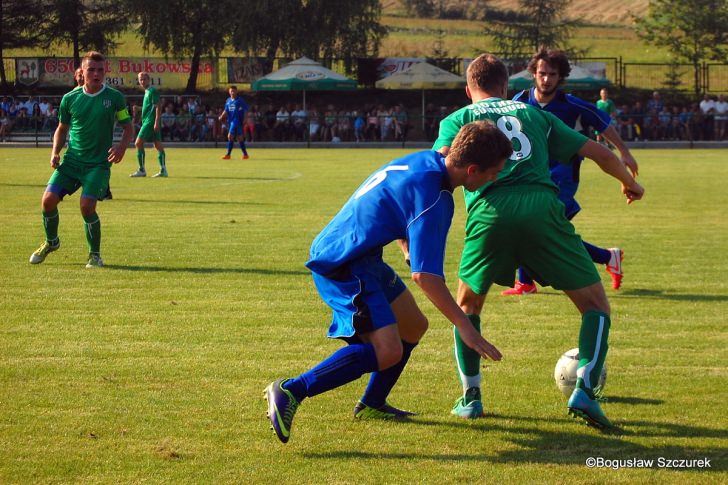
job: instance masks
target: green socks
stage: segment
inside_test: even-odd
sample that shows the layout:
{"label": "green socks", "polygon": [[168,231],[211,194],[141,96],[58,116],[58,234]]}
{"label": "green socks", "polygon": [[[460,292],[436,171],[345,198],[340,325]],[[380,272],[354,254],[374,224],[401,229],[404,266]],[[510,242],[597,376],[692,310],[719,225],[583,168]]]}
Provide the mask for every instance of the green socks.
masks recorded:
{"label": "green socks", "polygon": [[166,155],[164,150],[158,152],[158,159],[161,171],[162,172],[166,172]]}
{"label": "green socks", "polygon": [[100,220],[96,212],[89,216],[84,216],[85,226],[85,233],[89,249],[89,253],[100,253],[101,233],[101,227]]}
{"label": "green socks", "polygon": [[593,398],[593,387],[597,387],[608,349],[608,338],[611,320],[608,314],[593,310],[583,314],[579,340],[579,351],[580,359],[577,371],[577,387],[582,389]]}
{"label": "green socks", "polygon": [[42,212],[43,220],[43,224],[46,236],[47,241],[54,245],[57,244],[58,237],[59,217],[59,213],[57,208],[50,212]]}
{"label": "green socks", "polygon": [[143,172],[145,171],[145,151],[142,147],[142,149],[137,149],[137,157],[139,166],[139,170]]}
{"label": "green socks", "polygon": [[[461,337],[458,328],[454,327],[454,338],[455,344],[454,349],[456,362],[464,393],[469,389],[474,387],[479,389],[480,385],[480,355],[465,344]],[[471,314],[467,316],[474,328],[480,333],[481,328],[481,324],[479,315]]]}

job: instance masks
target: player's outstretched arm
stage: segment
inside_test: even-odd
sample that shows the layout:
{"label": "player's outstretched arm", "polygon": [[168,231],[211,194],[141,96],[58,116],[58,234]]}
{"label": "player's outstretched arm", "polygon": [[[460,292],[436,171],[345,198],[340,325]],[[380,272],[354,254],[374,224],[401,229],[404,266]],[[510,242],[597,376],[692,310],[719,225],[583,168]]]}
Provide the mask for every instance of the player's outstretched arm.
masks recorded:
{"label": "player's outstretched arm", "polygon": [[70,126],[63,123],[59,123],[53,137],[53,143],[52,152],[50,160],[50,166],[55,169],[59,166],[60,162],[60,153],[64,145]]}
{"label": "player's outstretched arm", "polygon": [[595,161],[604,172],[612,176],[621,182],[622,186],[622,192],[626,197],[628,203],[641,199],[644,193],[644,189],[627,170],[625,166],[617,156],[607,148],[589,139],[579,151],[579,155],[589,158]]}
{"label": "player's outstretched arm", "polygon": [[413,273],[412,277],[415,282],[444,316],[458,328],[461,337],[465,343],[483,357],[497,361],[501,360],[502,356],[498,349],[487,341],[477,332],[464,313],[457,304],[450,293],[444,281],[439,277],[435,275],[427,273]]}
{"label": "player's outstretched arm", "polygon": [[629,149],[624,142],[616,129],[613,125],[608,125],[610,126],[601,133],[611,144],[615,146],[620,153],[620,156],[624,165],[628,168],[634,178],[638,175],[638,166],[637,162],[632,155]]}

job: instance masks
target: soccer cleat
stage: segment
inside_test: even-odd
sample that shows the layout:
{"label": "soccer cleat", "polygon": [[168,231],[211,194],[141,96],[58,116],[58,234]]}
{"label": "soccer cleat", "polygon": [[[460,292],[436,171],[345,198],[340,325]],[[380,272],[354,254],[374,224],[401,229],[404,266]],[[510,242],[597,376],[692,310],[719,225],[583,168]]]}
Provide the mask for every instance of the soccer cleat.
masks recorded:
{"label": "soccer cleat", "polygon": [[270,420],[272,428],[281,442],[286,443],[289,441],[292,421],[298,407],[299,403],[290,392],[282,388],[282,384],[290,379],[278,379],[270,384],[264,391],[265,398],[268,402],[268,408],[267,415]]}
{"label": "soccer cleat", "polygon": [[246,160],[249,159],[249,155],[248,154],[244,154],[242,157],[242,160]]}
{"label": "soccer cleat", "polygon": [[481,399],[480,389],[476,387],[472,387],[467,390],[464,396],[457,399],[453,408],[450,414],[466,419],[475,419],[485,416]]}
{"label": "soccer cleat", "polygon": [[521,283],[520,281],[516,281],[514,287],[501,292],[501,295],[509,296],[516,295],[521,295],[534,294],[537,292],[537,288],[535,284]]}
{"label": "soccer cleat", "polygon": [[371,407],[360,401],[355,406],[353,413],[355,419],[372,419],[395,420],[407,419],[408,417],[417,415],[416,413],[396,408],[386,403],[382,406],[378,408]]}
{"label": "soccer cleat", "polygon": [[227,154],[221,157],[224,160],[230,160],[230,158],[231,158],[229,154]]}
{"label": "soccer cleat", "polygon": [[613,430],[618,429],[611,423],[602,410],[596,399],[591,399],[585,390],[576,387],[567,403],[568,413],[570,416],[582,418],[590,426],[600,430]]}
{"label": "soccer cleat", "polygon": [[609,248],[610,256],[610,260],[606,267],[607,272],[609,273],[612,279],[612,285],[613,289],[620,289],[623,276],[622,266],[622,262],[624,258],[624,252],[618,248]]}
{"label": "soccer cleat", "polygon": [[146,177],[146,174],[145,170],[138,170],[131,174],[130,173],[130,177],[134,178],[139,177]]}
{"label": "soccer cleat", "polygon": [[57,244],[53,245],[49,241],[44,241],[38,249],[31,254],[29,261],[32,264],[39,264],[44,261],[48,254],[59,249],[60,245],[60,240],[58,240]]}
{"label": "soccer cleat", "polygon": [[91,253],[90,252],[88,261],[86,265],[87,270],[88,269],[104,267],[104,263],[102,259],[99,254],[95,253]]}
{"label": "soccer cleat", "polygon": [[168,177],[168,174],[166,170],[163,170],[158,173],[152,176],[152,178],[163,177],[165,178]]}

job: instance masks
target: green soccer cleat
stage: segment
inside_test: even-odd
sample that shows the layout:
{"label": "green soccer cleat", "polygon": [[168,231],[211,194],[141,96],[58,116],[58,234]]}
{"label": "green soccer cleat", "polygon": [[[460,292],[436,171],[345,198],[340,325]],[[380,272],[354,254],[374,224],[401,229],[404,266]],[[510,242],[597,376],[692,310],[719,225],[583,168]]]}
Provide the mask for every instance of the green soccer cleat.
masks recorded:
{"label": "green soccer cleat", "polygon": [[597,400],[590,398],[586,391],[580,388],[576,388],[573,392],[567,404],[568,410],[568,414],[572,416],[581,418],[585,421],[587,425],[602,431],[615,430],[619,429],[611,423],[602,410]]}
{"label": "green soccer cleat", "polygon": [[48,254],[59,249],[60,247],[60,240],[53,246],[49,241],[44,241],[38,249],[31,254],[29,261],[32,264],[39,264],[44,261]]}
{"label": "green soccer cleat", "polygon": [[386,403],[382,406],[378,408],[371,407],[360,401],[355,406],[353,413],[355,419],[371,419],[394,420],[401,420],[406,419],[411,416],[415,416],[417,413],[399,409]]}
{"label": "green soccer cleat", "polygon": [[95,253],[91,253],[90,252],[88,261],[86,265],[87,270],[88,269],[104,267],[104,263],[102,259],[99,254]]}
{"label": "green soccer cleat", "polygon": [[453,408],[450,414],[466,419],[475,419],[485,416],[481,399],[481,394],[480,389],[476,387],[472,387],[467,390],[464,396],[457,399]]}
{"label": "green soccer cleat", "polygon": [[300,403],[296,399],[289,391],[282,388],[282,384],[290,379],[278,379],[270,384],[264,391],[264,396],[268,403],[268,409],[267,414],[271,423],[271,427],[275,432],[279,440],[284,443],[288,443],[290,436],[290,432],[293,418]]}

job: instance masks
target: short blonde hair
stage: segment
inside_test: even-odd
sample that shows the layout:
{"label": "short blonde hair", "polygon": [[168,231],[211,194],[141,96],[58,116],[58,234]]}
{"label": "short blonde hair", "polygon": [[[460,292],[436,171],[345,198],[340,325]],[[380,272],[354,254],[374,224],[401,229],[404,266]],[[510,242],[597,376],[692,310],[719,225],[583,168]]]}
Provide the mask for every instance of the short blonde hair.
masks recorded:
{"label": "short blonde hair", "polygon": [[468,123],[462,127],[451,144],[448,155],[455,167],[464,167],[471,164],[477,165],[481,171],[498,165],[501,161],[510,157],[513,151],[511,142],[490,120],[481,120]]}

